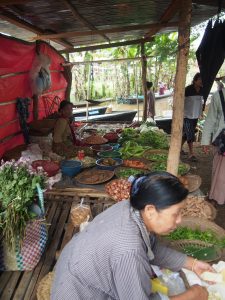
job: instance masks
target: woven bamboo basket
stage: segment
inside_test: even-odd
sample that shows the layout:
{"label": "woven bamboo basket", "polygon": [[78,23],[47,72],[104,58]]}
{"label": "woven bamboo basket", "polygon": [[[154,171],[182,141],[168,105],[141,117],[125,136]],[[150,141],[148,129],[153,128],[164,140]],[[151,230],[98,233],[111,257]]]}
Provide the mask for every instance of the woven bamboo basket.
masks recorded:
{"label": "woven bamboo basket", "polygon": [[202,182],[202,180],[200,176],[191,174],[186,174],[188,175],[183,176],[187,178],[188,182],[188,189],[190,193],[191,193],[197,190],[201,186]]}
{"label": "woven bamboo basket", "polygon": [[49,272],[46,276],[42,278],[42,279],[38,285],[37,290],[37,300],[50,300],[50,296],[51,290],[52,285],[54,276],[54,272]]}
{"label": "woven bamboo basket", "polygon": [[216,254],[214,258],[209,260],[205,260],[203,261],[210,262],[214,262],[220,260],[222,256],[222,252],[220,248],[213,245],[212,244],[197,240],[180,240],[178,241],[173,241],[170,243],[171,247],[181,252],[184,252],[184,247],[188,246],[192,246],[197,248],[198,247],[202,248],[215,247]]}
{"label": "woven bamboo basket", "polygon": [[182,221],[178,226],[179,227],[188,227],[192,229],[199,229],[203,231],[210,230],[214,233],[216,234],[217,238],[225,238],[225,230],[213,222],[208,220],[199,218],[191,217],[184,217],[183,216]]}
{"label": "woven bamboo basket", "polygon": [[[204,219],[212,221],[215,220],[217,214],[217,210],[216,209],[212,204],[207,201],[205,196],[189,196],[185,202],[186,202],[184,209],[182,210],[182,214],[183,218],[186,217],[191,217]],[[190,215],[188,208],[191,209],[192,207],[192,215]],[[201,202],[203,203],[197,206],[197,203],[200,199],[200,204]],[[192,203],[191,205],[188,201],[193,199]],[[207,211],[205,210],[204,209],[205,205],[207,207]]]}

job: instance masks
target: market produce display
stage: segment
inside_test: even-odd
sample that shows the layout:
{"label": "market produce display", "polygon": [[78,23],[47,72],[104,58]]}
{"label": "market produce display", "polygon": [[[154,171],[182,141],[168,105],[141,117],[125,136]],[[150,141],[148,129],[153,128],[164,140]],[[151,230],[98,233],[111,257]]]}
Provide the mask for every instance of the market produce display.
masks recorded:
{"label": "market produce display", "polygon": [[75,177],[76,181],[82,184],[92,185],[97,184],[103,183],[109,181],[114,176],[114,172],[112,171],[102,170],[96,169],[92,169],[90,170],[86,170],[79,174]]}
{"label": "market produce display", "polygon": [[90,145],[97,145],[104,144],[108,142],[108,140],[99,135],[92,135],[88,137],[83,140],[84,143]]}
{"label": "market produce display", "polygon": [[117,201],[121,201],[127,199],[129,199],[130,195],[130,192],[131,184],[129,181],[122,179],[116,179],[107,184],[105,187],[106,192],[115,200]]}
{"label": "market produce display", "polygon": [[212,220],[215,218],[216,211],[214,207],[209,203],[206,201],[204,197],[188,197],[185,201],[185,205],[181,212],[181,215],[184,216],[188,216],[201,218],[205,219]]}
{"label": "market produce display", "polygon": [[108,132],[110,133],[106,133],[104,136],[104,138],[108,140],[110,142],[117,142],[118,138],[119,138],[118,134],[114,132]]}
{"label": "market produce display", "polygon": [[121,164],[116,160],[112,158],[104,158],[106,159],[102,159],[100,163],[100,165],[107,166],[116,166]]}
{"label": "market produce display", "polygon": [[215,233],[210,230],[201,231],[200,229],[193,229],[186,227],[179,227],[169,235],[168,238],[169,239],[173,241],[182,240],[197,240],[201,241],[215,245],[219,246],[223,248],[225,247],[225,238],[218,238]]}
{"label": "market produce display", "polygon": [[141,131],[141,132],[136,129],[129,128],[125,128],[123,131],[119,140],[119,143],[123,144],[129,141],[134,141],[138,143],[138,145],[152,147],[150,148],[159,149],[168,149],[168,139],[166,134],[160,130],[155,130],[155,126],[153,130],[153,128],[150,127],[146,129]]}
{"label": "market produce display", "polygon": [[166,162],[168,157],[168,154],[157,153],[153,154],[155,153],[150,153],[146,152],[144,156],[147,159],[153,162]]}
{"label": "market produce display", "polygon": [[77,157],[70,159],[72,160],[76,160],[82,162],[82,168],[87,168],[95,166],[96,159],[92,157],[86,156],[82,159],[79,159],[78,156]]}
{"label": "market produce display", "polygon": [[144,174],[148,172],[145,168],[144,170],[142,169],[135,168],[123,167],[118,167],[120,168],[116,169],[115,173],[118,178],[126,178],[126,179],[130,177],[130,176],[134,176],[140,174]]}
{"label": "market produce display", "polygon": [[143,157],[144,152],[149,149],[150,149],[150,147],[142,146],[137,143],[138,142],[131,141],[127,141],[119,151],[120,152],[123,159],[127,159],[135,157]]}
{"label": "market produce display", "polygon": [[[165,162],[156,162],[152,164],[151,170],[154,171],[166,171],[167,167],[167,163]],[[183,175],[188,174],[186,173],[190,170],[190,166],[189,165],[184,163],[180,163],[178,167],[178,173],[179,175]]]}
{"label": "market produce display", "polygon": [[138,138],[139,134],[138,131],[132,128],[126,128],[122,131],[121,136],[118,141],[121,145],[122,145],[127,142],[129,141],[133,141]]}
{"label": "market produce display", "polygon": [[150,169],[150,165],[149,162],[145,161],[145,162],[140,159],[141,160],[135,159],[126,159],[128,160],[123,160],[123,165],[126,167],[135,168],[148,170]]}

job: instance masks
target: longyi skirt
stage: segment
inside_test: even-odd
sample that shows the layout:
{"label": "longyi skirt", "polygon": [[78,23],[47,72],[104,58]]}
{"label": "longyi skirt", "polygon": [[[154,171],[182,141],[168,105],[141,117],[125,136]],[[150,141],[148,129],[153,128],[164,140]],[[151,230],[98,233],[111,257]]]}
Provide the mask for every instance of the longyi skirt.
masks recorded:
{"label": "longyi skirt", "polygon": [[212,176],[211,187],[209,195],[209,199],[212,199],[216,201],[221,205],[225,203],[225,156],[219,155],[218,152],[218,148],[214,146],[213,150],[214,158],[213,156]]}

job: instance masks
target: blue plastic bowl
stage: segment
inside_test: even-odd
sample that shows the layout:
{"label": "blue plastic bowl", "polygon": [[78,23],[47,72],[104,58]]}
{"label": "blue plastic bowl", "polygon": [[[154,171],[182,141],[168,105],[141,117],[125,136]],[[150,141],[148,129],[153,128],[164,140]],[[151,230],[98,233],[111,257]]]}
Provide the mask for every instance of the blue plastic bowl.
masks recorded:
{"label": "blue plastic bowl", "polygon": [[113,150],[118,150],[120,148],[120,144],[118,143],[110,143],[107,145],[111,145],[109,146],[113,147]]}
{"label": "blue plastic bowl", "polygon": [[80,161],[72,160],[63,160],[61,164],[61,168],[62,174],[70,177],[74,177],[76,175],[80,172],[82,167],[82,163]]}
{"label": "blue plastic bowl", "polygon": [[96,165],[98,169],[104,170],[108,170],[112,171],[116,170],[114,169],[122,165],[123,164],[123,160],[119,158],[112,158],[113,160],[117,162],[118,163],[114,166],[110,166],[102,165],[101,163],[104,159],[105,158],[100,158],[102,159],[98,159],[96,162]]}

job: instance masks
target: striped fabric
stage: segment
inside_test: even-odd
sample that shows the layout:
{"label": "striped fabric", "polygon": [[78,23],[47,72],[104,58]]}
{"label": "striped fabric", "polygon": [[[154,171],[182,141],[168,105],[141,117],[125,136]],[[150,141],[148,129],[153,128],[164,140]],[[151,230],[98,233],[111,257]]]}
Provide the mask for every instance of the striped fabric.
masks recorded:
{"label": "striped fabric", "polygon": [[131,208],[129,201],[122,201],[108,209],[99,215],[88,225],[86,229],[72,239],[64,249],[58,261],[51,296],[51,300],[69,300],[74,299],[91,300],[131,300],[160,299],[158,295],[152,295],[151,290],[150,279],[153,274],[150,263],[161,266],[164,266],[176,271],[182,268],[185,262],[186,256],[164,246],[159,245],[154,236],[149,237],[148,233],[139,213]]}

